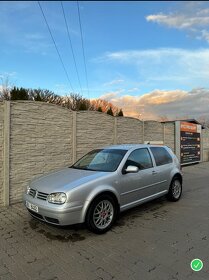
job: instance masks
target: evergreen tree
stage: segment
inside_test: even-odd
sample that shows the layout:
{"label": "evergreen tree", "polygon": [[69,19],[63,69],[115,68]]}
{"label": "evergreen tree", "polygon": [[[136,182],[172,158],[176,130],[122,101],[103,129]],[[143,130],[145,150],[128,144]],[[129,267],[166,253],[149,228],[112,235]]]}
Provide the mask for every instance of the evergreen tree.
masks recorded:
{"label": "evergreen tree", "polygon": [[113,112],[111,107],[109,107],[108,111],[107,109],[107,114],[113,116]]}
{"label": "evergreen tree", "polygon": [[85,102],[81,102],[79,106],[78,110],[87,110],[87,106]]}
{"label": "evergreen tree", "polygon": [[15,87],[11,90],[10,94],[11,98],[11,100],[27,100],[29,99],[28,90],[24,88],[20,87],[22,88]]}
{"label": "evergreen tree", "polygon": [[103,112],[101,106],[99,106],[97,110],[99,112]]}
{"label": "evergreen tree", "polygon": [[124,116],[123,113],[122,109],[121,108],[117,115],[118,117],[123,116]]}

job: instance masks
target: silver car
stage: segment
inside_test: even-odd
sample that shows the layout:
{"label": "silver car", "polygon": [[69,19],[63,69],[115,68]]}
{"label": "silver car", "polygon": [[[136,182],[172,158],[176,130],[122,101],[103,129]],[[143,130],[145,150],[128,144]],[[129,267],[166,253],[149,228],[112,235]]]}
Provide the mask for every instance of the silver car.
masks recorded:
{"label": "silver car", "polygon": [[168,199],[172,201],[178,201],[182,192],[182,175],[180,165],[178,160],[169,147],[163,146],[135,144],[137,145],[130,145],[121,145],[105,147],[91,151],[71,166],[41,177],[32,181],[27,188],[24,198],[25,205],[32,216],[48,223],[59,225],[67,225],[85,222],[88,228],[95,233],[103,233],[109,230],[115,221],[120,212],[167,194]]}

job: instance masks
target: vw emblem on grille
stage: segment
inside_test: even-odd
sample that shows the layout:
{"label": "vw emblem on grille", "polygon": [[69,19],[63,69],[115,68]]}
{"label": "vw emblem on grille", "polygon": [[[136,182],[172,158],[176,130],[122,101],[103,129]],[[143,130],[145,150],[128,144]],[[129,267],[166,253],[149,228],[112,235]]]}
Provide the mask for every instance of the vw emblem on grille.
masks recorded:
{"label": "vw emblem on grille", "polygon": [[33,194],[32,195],[34,199],[37,193],[37,190],[34,190]]}

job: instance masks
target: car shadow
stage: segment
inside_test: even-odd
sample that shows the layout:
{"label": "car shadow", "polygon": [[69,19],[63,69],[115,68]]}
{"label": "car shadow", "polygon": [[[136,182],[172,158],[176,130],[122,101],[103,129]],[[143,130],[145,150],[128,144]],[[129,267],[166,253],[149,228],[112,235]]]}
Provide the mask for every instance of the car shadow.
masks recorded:
{"label": "car shadow", "polygon": [[[95,235],[87,230],[84,224],[79,224],[64,226],[60,226],[49,224],[31,217],[31,219],[29,222],[29,228],[34,231],[35,230],[37,234],[43,235],[47,240],[56,240],[60,242],[76,242],[84,240],[89,237]],[[166,215],[167,210],[161,208],[167,203],[166,197],[162,197],[151,201],[135,207],[120,213],[120,214],[115,224],[111,230],[112,232],[116,232],[120,229],[127,229],[132,227],[137,226],[138,222],[137,220],[140,216],[144,220],[148,220],[160,218],[164,215]],[[27,232],[26,227],[23,231],[26,235]],[[151,216],[146,214],[151,213]]]}
{"label": "car shadow", "polygon": [[[166,198],[165,197],[161,197],[156,199],[137,206],[127,210],[120,213],[119,218],[116,222],[114,226],[115,229],[117,226],[122,227],[127,227],[129,228],[134,225],[136,219],[140,217],[144,219],[145,220],[150,220],[154,218],[156,219],[158,218],[162,218],[167,212],[167,210],[163,209],[163,205],[164,207],[168,202]],[[151,217],[150,215],[146,215],[152,213]]]}

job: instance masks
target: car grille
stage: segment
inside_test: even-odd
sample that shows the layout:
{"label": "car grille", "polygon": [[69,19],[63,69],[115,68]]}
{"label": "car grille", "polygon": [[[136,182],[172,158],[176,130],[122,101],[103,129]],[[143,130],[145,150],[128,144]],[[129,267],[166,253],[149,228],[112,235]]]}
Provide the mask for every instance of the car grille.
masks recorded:
{"label": "car grille", "polygon": [[28,194],[33,197],[35,197],[42,200],[47,200],[48,193],[47,195],[47,193],[39,192],[33,189],[30,189]]}
{"label": "car grille", "polygon": [[48,194],[42,192],[38,192],[37,195],[38,200],[39,199],[46,200],[48,195]]}

